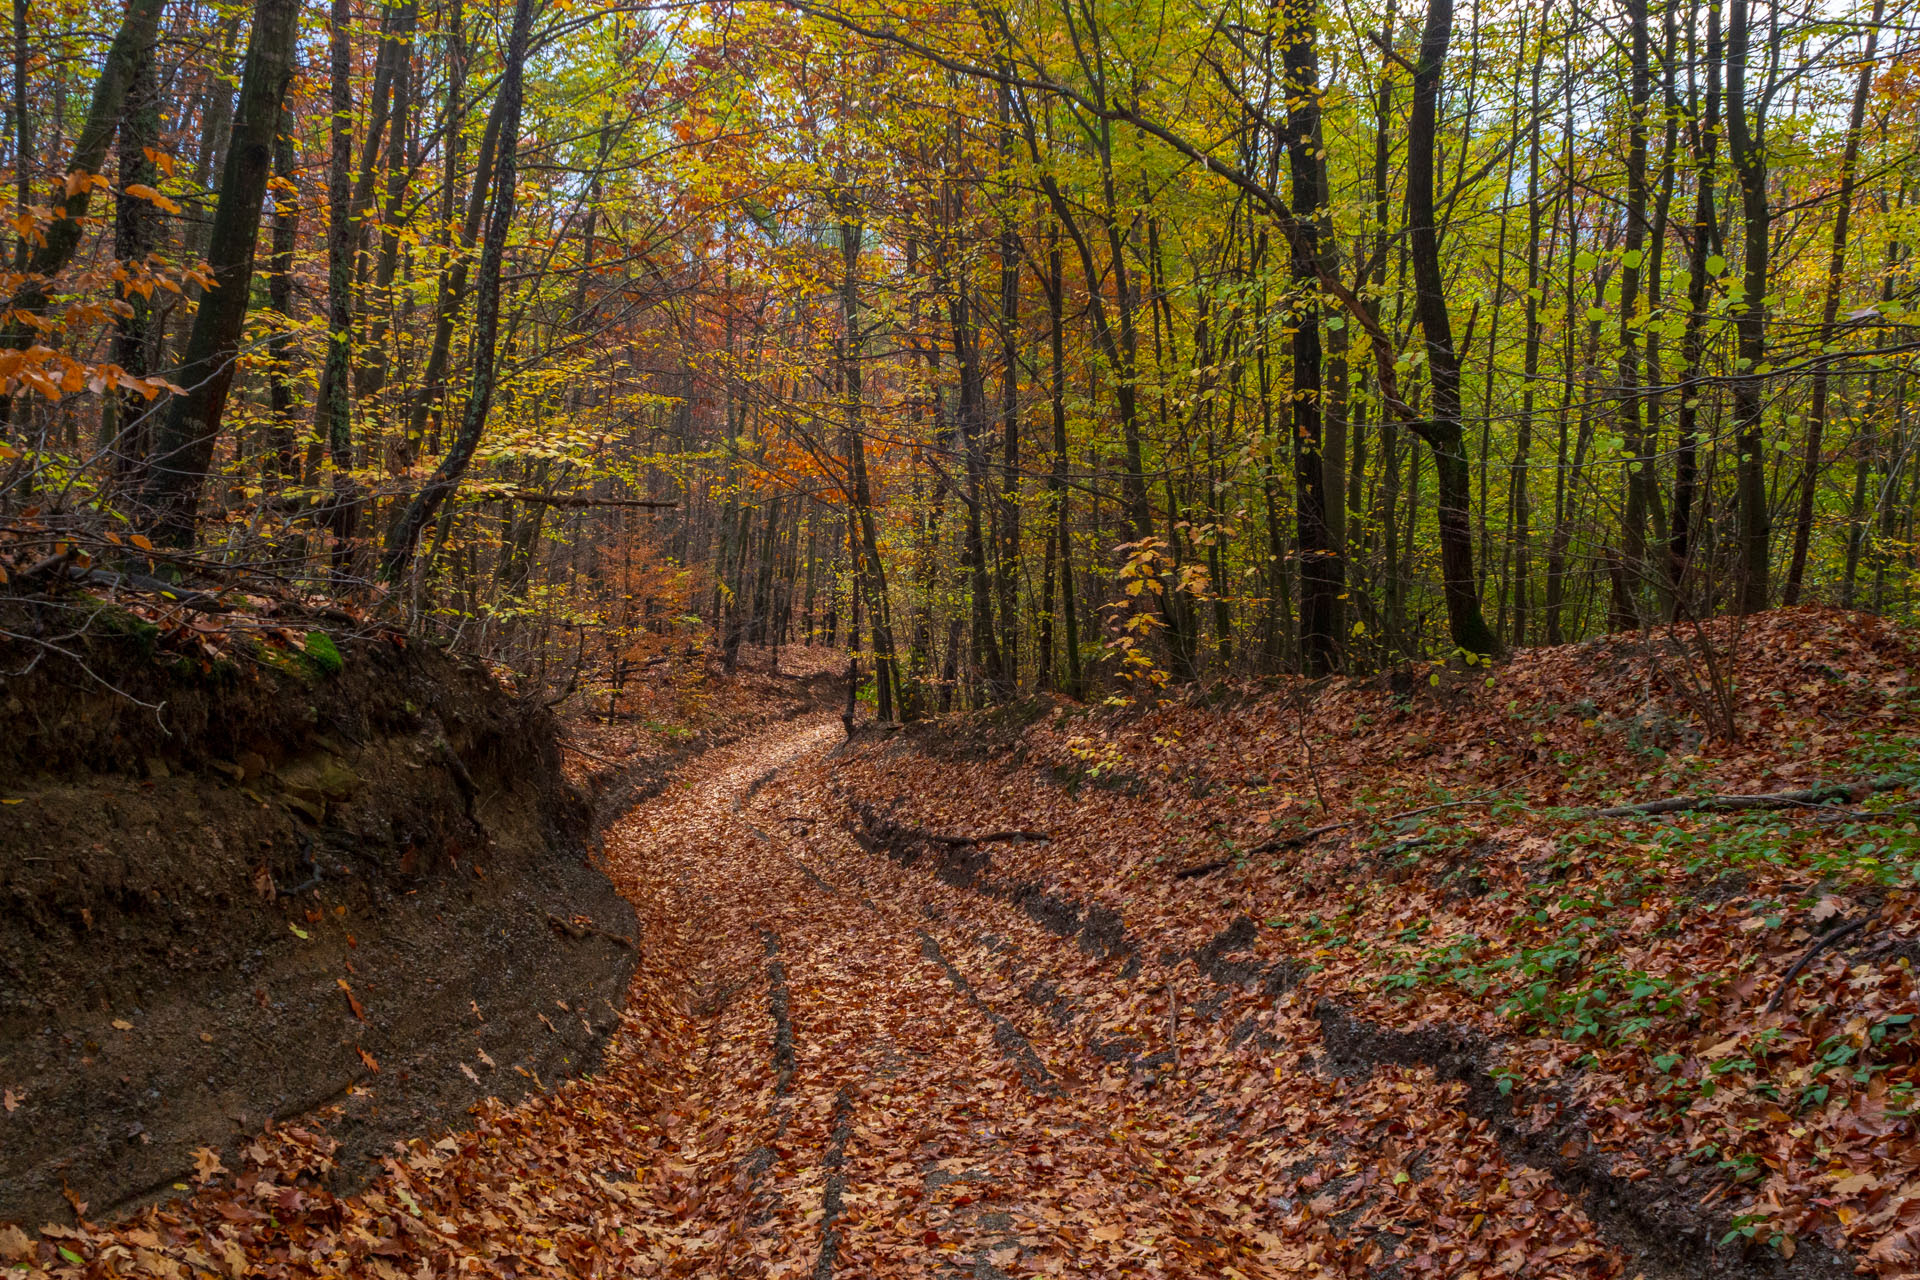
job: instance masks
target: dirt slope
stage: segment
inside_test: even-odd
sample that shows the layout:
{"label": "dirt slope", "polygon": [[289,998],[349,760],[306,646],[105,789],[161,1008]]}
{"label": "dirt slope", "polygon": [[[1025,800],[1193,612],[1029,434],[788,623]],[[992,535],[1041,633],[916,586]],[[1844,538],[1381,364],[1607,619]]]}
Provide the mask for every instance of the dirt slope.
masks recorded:
{"label": "dirt slope", "polygon": [[[563,783],[550,717],[508,695],[485,672],[382,638],[342,643],[317,658],[245,648],[235,660],[203,664],[149,652],[138,633],[96,636],[83,651],[92,676],[55,657],[8,681],[0,718],[0,1054],[0,1219],[71,1221],[81,1205],[92,1218],[191,1180],[199,1148],[229,1154],[267,1123],[323,1119],[341,1142],[340,1184],[364,1180],[393,1139],[456,1120],[483,1094],[513,1096],[596,1061],[635,959],[633,913],[587,860],[586,807]],[[7,652],[0,665],[19,671],[31,653]]]}

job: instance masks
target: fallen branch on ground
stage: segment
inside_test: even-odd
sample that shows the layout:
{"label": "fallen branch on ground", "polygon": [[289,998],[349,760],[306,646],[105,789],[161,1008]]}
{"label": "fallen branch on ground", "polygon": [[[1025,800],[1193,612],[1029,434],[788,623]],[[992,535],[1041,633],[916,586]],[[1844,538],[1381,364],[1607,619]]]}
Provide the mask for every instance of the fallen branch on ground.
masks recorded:
{"label": "fallen branch on ground", "polygon": [[1175,872],[1174,879],[1178,880],[1195,879],[1203,877],[1224,869],[1231,865],[1231,859],[1223,859],[1184,868]]}
{"label": "fallen branch on ground", "polygon": [[1769,793],[1673,797],[1630,805],[1584,808],[1576,811],[1580,816],[1607,818],[1642,816],[1691,811],[1720,812],[1777,809],[1824,805],[1840,800],[1858,803],[1871,794],[1918,785],[1914,779],[1906,775],[1883,775],[1875,778],[1817,784],[1809,788]]}
{"label": "fallen branch on ground", "polygon": [[1764,1013],[1771,1014],[1777,1009],[1802,971],[1820,954],[1842,940],[1861,931],[1877,917],[1878,912],[1874,911],[1853,922],[1834,928],[1812,943],[1786,973],[1764,1008]]}
{"label": "fallen branch on ground", "polygon": [[587,759],[613,767],[625,767],[625,762],[612,759],[602,756],[573,744],[563,739],[558,739],[558,744],[562,749],[570,751]]}

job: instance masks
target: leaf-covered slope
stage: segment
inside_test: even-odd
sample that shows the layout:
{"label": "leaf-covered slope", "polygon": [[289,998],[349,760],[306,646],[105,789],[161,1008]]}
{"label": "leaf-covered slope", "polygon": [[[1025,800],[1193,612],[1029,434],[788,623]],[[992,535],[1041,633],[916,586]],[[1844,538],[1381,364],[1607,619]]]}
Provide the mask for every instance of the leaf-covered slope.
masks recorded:
{"label": "leaf-covered slope", "polygon": [[[1578,1189],[1644,1201],[1630,1226],[1660,1237],[1711,1231],[1693,1251],[1754,1240],[1790,1260],[1812,1242],[1854,1255],[1890,1275],[1920,1266],[1920,1153],[1910,1115],[1915,1088],[1916,827],[1911,784],[1920,784],[1914,637],[1874,617],[1801,609],[1710,630],[1529,652],[1499,670],[1307,685],[1233,705],[1089,715],[1065,704],[1018,734],[925,737],[857,750],[835,784],[876,845],[952,858],[917,837],[1033,829],[1052,838],[983,843],[964,873],[1031,900],[1053,894],[1115,921],[1141,953],[1199,957],[1222,940],[1245,974],[1285,974],[1276,1010],[1252,1029],[1275,1043],[1276,1068],[1314,1054],[1399,1062],[1453,1075],[1497,1099],[1482,1115]],[[1595,811],[1671,797],[1796,793],[1833,781],[1873,784],[1815,803],[1783,796],[1750,809],[1605,816]],[[1319,1164],[1299,1182],[1294,1229],[1372,1201],[1357,1183],[1324,1203],[1311,1193]],[[1286,1123],[1290,1094],[1249,1100],[1247,1127]],[[1452,1226],[1432,1223],[1432,1249],[1467,1240],[1478,1210],[1462,1209]],[[1359,1100],[1347,1099],[1306,1140],[1335,1144]],[[1165,1007],[1154,1020],[1134,1008],[1147,1044],[1168,1042]],[[1462,1207],[1484,1199],[1456,1187]]]}

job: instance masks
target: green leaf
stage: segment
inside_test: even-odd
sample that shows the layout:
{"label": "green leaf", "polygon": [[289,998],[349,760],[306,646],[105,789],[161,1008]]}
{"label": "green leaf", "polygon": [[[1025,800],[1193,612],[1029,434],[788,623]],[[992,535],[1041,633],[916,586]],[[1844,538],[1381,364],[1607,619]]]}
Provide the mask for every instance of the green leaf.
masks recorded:
{"label": "green leaf", "polygon": [[1573,264],[1575,271],[1583,273],[1592,271],[1597,265],[1598,260],[1594,254],[1589,251],[1583,250],[1576,255]]}
{"label": "green leaf", "polygon": [[1710,276],[1720,276],[1726,269],[1727,263],[1723,256],[1716,254],[1708,256],[1704,265],[1707,272]]}

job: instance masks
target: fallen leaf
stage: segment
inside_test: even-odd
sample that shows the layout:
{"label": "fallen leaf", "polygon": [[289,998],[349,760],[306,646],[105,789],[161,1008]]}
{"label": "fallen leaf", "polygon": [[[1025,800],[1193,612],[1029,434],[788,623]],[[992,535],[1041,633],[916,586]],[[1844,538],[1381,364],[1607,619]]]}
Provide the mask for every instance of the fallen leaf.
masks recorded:
{"label": "fallen leaf", "polygon": [[203,1146],[197,1149],[194,1154],[195,1167],[197,1180],[204,1184],[218,1174],[227,1172],[223,1165],[217,1152],[211,1148]]}
{"label": "fallen leaf", "polygon": [[1860,1173],[1838,1180],[1830,1189],[1832,1194],[1839,1196],[1854,1196],[1879,1185],[1879,1179],[1869,1173]]}

